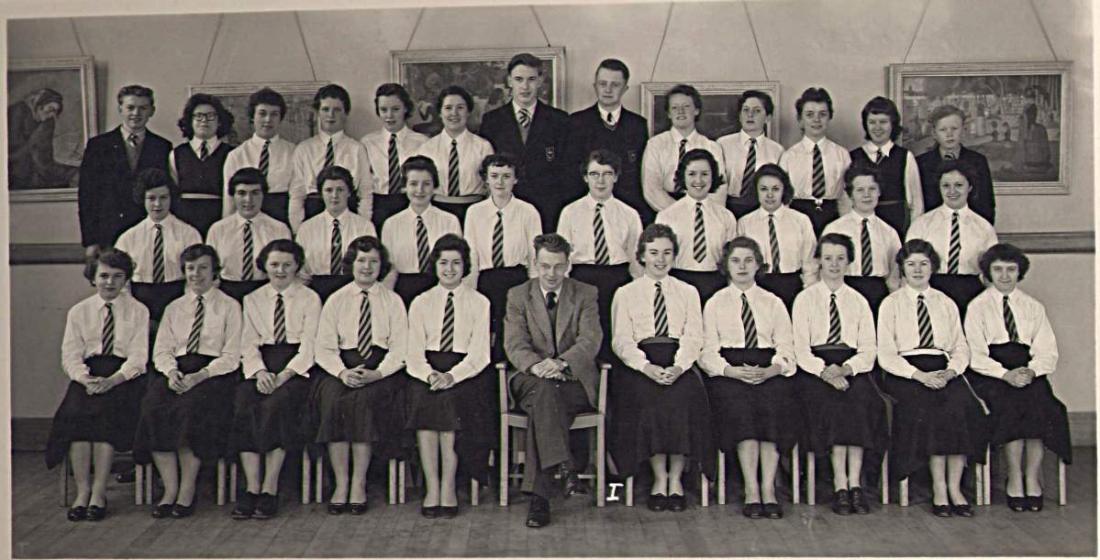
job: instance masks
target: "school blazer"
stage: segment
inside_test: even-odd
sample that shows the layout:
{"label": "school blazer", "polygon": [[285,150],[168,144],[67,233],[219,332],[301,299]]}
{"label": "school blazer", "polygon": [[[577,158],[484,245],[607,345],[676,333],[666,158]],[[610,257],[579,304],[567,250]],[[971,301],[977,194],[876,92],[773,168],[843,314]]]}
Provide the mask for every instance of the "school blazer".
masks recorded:
{"label": "school blazer", "polygon": [[566,153],[569,130],[569,116],[563,111],[538,100],[526,144],[522,140],[519,125],[510,101],[483,116],[478,134],[490,141],[495,153],[509,153],[519,158],[524,165],[524,174],[516,188],[516,195],[534,203],[540,198],[550,196],[559,201],[566,200],[567,192],[561,181],[563,166],[567,157]]}
{"label": "school blazer", "polygon": [[[590,404],[595,408],[597,401],[599,376],[596,364],[596,356],[601,344],[603,335],[599,319],[597,288],[570,278],[565,278],[558,301],[556,328],[558,358],[567,362],[573,375],[582,383]],[[537,277],[508,290],[504,332],[504,345],[508,360],[517,371],[526,371],[545,358],[555,356],[550,319]]]}

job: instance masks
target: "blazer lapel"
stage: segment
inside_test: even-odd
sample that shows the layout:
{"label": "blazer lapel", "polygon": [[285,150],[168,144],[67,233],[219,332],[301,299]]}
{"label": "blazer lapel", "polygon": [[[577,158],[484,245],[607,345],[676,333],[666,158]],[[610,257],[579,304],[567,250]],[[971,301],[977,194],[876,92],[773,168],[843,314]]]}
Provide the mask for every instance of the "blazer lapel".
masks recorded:
{"label": "blazer lapel", "polygon": [[537,326],[552,347],[553,341],[551,334],[551,325],[549,315],[546,309],[545,304],[539,284],[537,280],[532,280],[529,292],[529,304]]}
{"label": "blazer lapel", "polygon": [[568,326],[572,321],[572,316],[575,311],[576,304],[572,284],[566,280],[562,286],[557,312],[556,331],[556,339],[560,344],[563,340]]}
{"label": "blazer lapel", "polygon": [[504,111],[504,115],[510,125],[509,128],[516,146],[523,150],[524,144],[520,129],[511,100],[501,107]]}
{"label": "blazer lapel", "polygon": [[131,172],[122,135],[121,126],[114,128],[110,133],[110,139],[111,153],[115,160],[115,164],[119,170],[123,170],[127,173]]}

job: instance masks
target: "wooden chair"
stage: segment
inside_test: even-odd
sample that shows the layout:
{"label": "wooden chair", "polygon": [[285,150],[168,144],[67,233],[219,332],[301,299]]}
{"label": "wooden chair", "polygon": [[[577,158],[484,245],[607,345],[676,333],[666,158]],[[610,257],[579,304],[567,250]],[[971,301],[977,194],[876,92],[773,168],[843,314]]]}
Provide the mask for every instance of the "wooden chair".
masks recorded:
{"label": "wooden chair", "polygon": [[[800,477],[799,447],[797,443],[791,450],[791,477],[792,503],[800,504]],[[717,453],[718,459],[717,499],[719,505],[726,505],[727,501],[726,492],[726,453],[719,449]],[[700,474],[701,502],[701,507],[709,507],[710,481],[704,474]],[[633,506],[632,489],[632,477],[627,479],[627,506]],[[808,504],[814,506],[812,490],[813,486],[812,469],[808,482]],[[813,458],[812,453],[807,453],[808,468],[813,468]]]}
{"label": "wooden chair", "polygon": [[[598,394],[597,411],[578,414],[569,430],[596,429],[596,474],[580,474],[581,479],[595,479],[597,507],[605,507],[606,479],[606,401],[608,373],[610,369],[610,364],[601,364]],[[528,418],[525,413],[511,410],[509,397],[505,362],[496,364],[500,386],[499,393],[501,416],[500,452],[500,505],[505,508],[508,504],[508,482],[511,477],[521,477],[509,473],[510,458],[509,435],[510,428],[528,429]]]}
{"label": "wooden chair", "polygon": [[[315,466],[315,475],[311,478],[312,463],[307,450],[303,448],[302,455],[302,466],[301,477],[302,481],[301,498],[303,506],[309,504],[311,495],[315,493],[315,503],[323,503],[323,485],[324,463],[323,455],[318,457]],[[406,461],[391,458],[388,462],[388,488],[387,501],[389,505],[405,503]],[[232,463],[229,472],[231,493],[230,498],[232,502],[236,502],[237,492],[237,463]],[[222,474],[219,470],[219,492],[221,488]],[[315,486],[315,490],[311,490],[311,486]],[[315,480],[315,485],[310,483]]]}
{"label": "wooden chair", "polygon": [[[146,505],[153,505],[153,482],[155,474],[155,469],[153,463],[142,465],[135,465],[136,474],[135,481],[135,493],[145,496],[135,498],[136,504],[141,505],[143,500]],[[224,505],[226,501],[225,479],[226,475],[226,464],[224,459],[219,459],[217,463],[216,486],[216,502],[218,506]],[[231,478],[231,487],[236,488],[236,465],[232,465]],[[235,503],[236,495],[234,491],[230,497]]]}
{"label": "wooden chair", "polygon": [[[60,505],[63,507],[69,507],[69,483],[71,468],[69,461],[67,452],[59,468],[60,476],[59,484],[60,496]],[[144,495],[142,491],[144,484],[143,478],[144,474],[143,470],[140,465],[135,465],[135,478],[134,495],[135,505],[143,505]],[[116,455],[130,456],[130,453],[120,453]]]}
{"label": "wooden chair", "polygon": [[[991,505],[991,465],[992,455],[990,447],[987,446],[985,465],[976,469],[981,472],[981,477],[983,484],[979,489],[978,505]],[[1066,474],[1066,464],[1060,457],[1058,460],[1058,506],[1065,506],[1067,503]]]}

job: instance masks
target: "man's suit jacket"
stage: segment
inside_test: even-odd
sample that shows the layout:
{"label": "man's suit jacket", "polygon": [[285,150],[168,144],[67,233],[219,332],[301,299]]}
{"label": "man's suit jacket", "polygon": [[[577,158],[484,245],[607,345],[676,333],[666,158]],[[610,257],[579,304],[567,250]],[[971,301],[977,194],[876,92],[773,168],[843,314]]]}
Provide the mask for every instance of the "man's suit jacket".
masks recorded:
{"label": "man's suit jacket", "polygon": [[[961,145],[959,155],[959,160],[966,163],[975,171],[976,177],[971,186],[971,192],[968,198],[968,207],[987,220],[990,224],[994,224],[995,210],[995,201],[993,183],[988,162],[985,156],[978,152]],[[934,209],[943,203],[937,178],[941,164],[943,163],[938,146],[934,144],[932,148],[916,158],[920,174],[925,212]]]}
{"label": "man's suit jacket", "polygon": [[533,366],[548,357],[555,357],[568,363],[571,372],[582,384],[591,405],[596,407],[599,376],[595,360],[601,344],[603,334],[600,323],[596,287],[569,278],[565,279],[558,299],[556,325],[557,354],[554,353],[554,336],[551,332],[551,323],[539,283],[537,277],[508,290],[504,332],[505,351],[511,365],[518,371],[527,372]]}
{"label": "man's suit jacket", "polygon": [[641,161],[648,139],[648,126],[646,118],[622,108],[618,122],[613,129],[606,126],[601,117],[596,104],[570,115],[569,155],[566,171],[569,184],[575,185],[576,194],[573,198],[579,198],[587,189],[579,170],[582,163],[593,150],[606,149],[618,154],[622,161],[622,172],[614,187],[614,196],[639,211],[644,223],[652,222],[652,210],[644,200],[641,183]]}
{"label": "man's suit jacket", "polygon": [[[127,158],[125,145],[119,126],[110,131],[90,139],[86,147],[81,165],[78,186],[78,208],[83,246],[87,247],[96,244],[104,246],[113,245],[121,233],[141,221],[145,215],[144,206],[133,199],[133,182],[137,171],[131,171]],[[159,168],[168,172],[168,159],[172,146],[169,141],[147,130],[136,167],[138,171],[147,168]]]}
{"label": "man's suit jacket", "polygon": [[568,199],[569,191],[561,180],[563,168],[566,158],[566,144],[569,129],[568,114],[538,100],[526,143],[522,139],[519,125],[511,102],[484,114],[478,134],[491,142],[495,153],[509,153],[519,158],[524,168],[522,177],[516,188],[517,196],[532,203],[542,212],[543,208],[542,201],[549,201],[557,204],[550,207],[560,210],[560,203]]}

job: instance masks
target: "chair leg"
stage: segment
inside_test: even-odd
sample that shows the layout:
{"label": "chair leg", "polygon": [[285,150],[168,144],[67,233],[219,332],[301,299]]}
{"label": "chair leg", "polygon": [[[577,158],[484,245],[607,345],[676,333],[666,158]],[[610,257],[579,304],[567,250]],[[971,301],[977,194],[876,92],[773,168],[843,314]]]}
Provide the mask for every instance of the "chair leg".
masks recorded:
{"label": "chair leg", "polygon": [[135,476],[134,495],[135,505],[143,505],[144,501],[144,494],[143,496],[145,473],[143,465],[134,464]]}
{"label": "chair leg", "polygon": [[988,505],[988,498],[985,494],[985,486],[983,481],[984,471],[984,466],[976,463],[973,465],[975,486],[975,501],[977,506]]}
{"label": "chair leg", "polygon": [[718,471],[717,490],[718,496],[717,500],[719,505],[726,505],[727,501],[726,492],[726,455],[723,450],[718,450]]}
{"label": "chair leg", "polygon": [[816,499],[815,491],[816,489],[816,455],[811,451],[807,451],[806,457],[807,467],[807,504],[811,506],[815,505]]}
{"label": "chair leg", "polygon": [[398,462],[398,504],[404,504],[406,500],[405,492],[407,465],[406,461],[402,460]]}
{"label": "chair leg", "polygon": [[236,503],[237,499],[238,484],[237,483],[238,467],[237,463],[231,463],[229,467],[229,481],[230,479],[229,499],[231,503]]}
{"label": "chair leg", "polygon": [[509,446],[510,440],[509,427],[506,419],[502,414],[501,421],[501,433],[500,438],[499,465],[500,470],[499,485],[499,505],[502,507],[508,507],[509,476],[510,452]]}
{"label": "chair leg", "polygon": [[216,470],[216,483],[217,493],[216,502],[218,506],[223,506],[225,503],[225,485],[226,467],[224,459],[218,459]]}
{"label": "chair leg", "polygon": [[471,497],[471,506],[479,506],[480,483],[476,477],[471,477],[471,483],[470,487]]}
{"label": "chair leg", "polygon": [[983,467],[984,497],[984,505],[991,505],[991,451],[989,447],[987,447],[985,464]]}
{"label": "chair leg", "polygon": [[323,484],[324,462],[323,454],[317,458],[315,468],[315,476],[314,480],[315,490],[315,503],[323,503]]}
{"label": "chair leg", "polygon": [[889,483],[888,460],[888,453],[884,453],[881,468],[881,473],[880,477],[881,481],[881,502],[884,506],[889,504]]}
{"label": "chair leg", "polygon": [[710,486],[709,481],[706,475],[700,472],[700,503],[703,508],[709,507],[709,502]]}
{"label": "chair leg", "polygon": [[626,507],[634,507],[634,496],[633,498],[634,490],[634,478],[635,477],[631,476],[626,478]]}
{"label": "chair leg", "polygon": [[311,483],[311,462],[307,450],[303,448],[301,462],[301,502],[304,506],[310,504]]}
{"label": "chair leg", "polygon": [[60,506],[65,508],[68,504],[68,495],[69,473],[70,465],[67,454],[63,459],[59,469],[60,473],[59,487],[60,489]]}
{"label": "chair leg", "polygon": [[154,468],[152,464],[148,464],[143,467],[145,470],[145,487],[144,491],[145,501],[146,505],[152,505],[153,490]]}
{"label": "chair leg", "polygon": [[1059,493],[1059,505],[1064,507],[1067,503],[1066,478],[1066,463],[1059,458],[1058,465]]}
{"label": "chair leg", "polygon": [[394,505],[396,502],[396,459],[391,458],[388,462],[388,475],[387,480],[388,486],[387,499],[388,505]]}
{"label": "chair leg", "polygon": [[908,478],[906,478],[901,480],[900,485],[900,491],[899,502],[902,507],[909,507],[909,482]]}
{"label": "chair leg", "polygon": [[597,507],[605,507],[606,501],[606,439],[604,422],[602,419],[597,426],[596,477],[596,489]]}
{"label": "chair leg", "polygon": [[791,475],[792,479],[792,504],[800,504],[800,481],[799,448],[797,444],[792,449],[791,455],[792,471]]}

